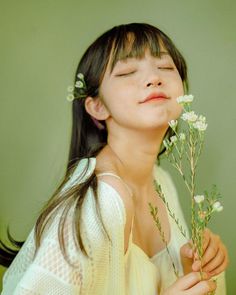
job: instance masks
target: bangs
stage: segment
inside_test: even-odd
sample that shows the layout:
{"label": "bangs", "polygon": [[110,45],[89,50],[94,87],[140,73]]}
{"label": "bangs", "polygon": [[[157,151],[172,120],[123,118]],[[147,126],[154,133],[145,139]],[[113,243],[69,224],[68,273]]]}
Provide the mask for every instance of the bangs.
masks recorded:
{"label": "bangs", "polygon": [[185,61],[183,57],[169,37],[157,28],[147,24],[132,23],[132,24],[118,26],[113,29],[113,33],[110,37],[107,45],[110,49],[110,55],[109,59],[110,67],[110,73],[111,73],[116,63],[120,60],[124,60],[128,58],[140,58],[144,57],[146,49],[149,49],[151,55],[155,57],[160,57],[161,48],[163,47],[170,55],[180,75],[183,82],[187,87],[187,66]]}
{"label": "bangs", "polygon": [[159,57],[160,55],[160,44],[158,35],[152,32],[149,35],[145,32],[141,32],[138,31],[134,32],[124,32],[123,34],[119,34],[112,43],[111,62],[110,71],[112,71],[116,63],[120,60],[124,60],[128,58],[140,58],[144,57],[146,49],[149,49],[152,56]]}

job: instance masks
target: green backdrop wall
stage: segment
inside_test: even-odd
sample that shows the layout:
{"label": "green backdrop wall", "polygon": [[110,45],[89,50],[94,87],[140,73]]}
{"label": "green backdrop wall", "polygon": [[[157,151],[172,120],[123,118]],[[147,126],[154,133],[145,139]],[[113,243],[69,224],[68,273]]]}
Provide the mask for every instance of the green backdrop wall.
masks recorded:
{"label": "green backdrop wall", "polygon": [[[0,128],[1,134],[0,173],[0,225],[1,235],[4,239],[7,224],[16,238],[23,239],[27,236],[44,202],[49,198],[64,174],[69,145],[71,121],[70,104],[65,100],[67,86],[71,84],[77,62],[86,48],[99,34],[117,24],[132,22],[146,22],[156,25],[170,36],[188,61],[190,81],[190,92],[196,96],[195,109],[206,116],[209,124],[206,143],[199,168],[199,187],[207,188],[213,183],[217,183],[224,198],[224,211],[210,224],[213,231],[219,233],[228,247],[230,254],[230,264],[227,273],[228,294],[236,294],[236,278],[235,274],[236,262],[234,258],[235,236],[234,221],[236,202],[234,187],[236,161],[234,128],[236,121],[235,109],[236,105],[235,67],[236,25],[236,2],[227,0],[170,1],[148,0],[144,1],[138,0],[101,1],[61,0],[23,1],[0,0],[0,31],[1,35],[0,58],[1,62],[0,71]],[[188,212],[183,187],[178,184],[178,176],[173,172],[185,212]],[[5,271],[1,267],[0,276]]]}

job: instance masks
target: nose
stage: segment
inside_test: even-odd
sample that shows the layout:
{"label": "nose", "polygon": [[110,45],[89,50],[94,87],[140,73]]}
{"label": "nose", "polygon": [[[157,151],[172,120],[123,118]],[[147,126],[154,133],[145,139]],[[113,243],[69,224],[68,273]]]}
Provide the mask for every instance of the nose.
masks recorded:
{"label": "nose", "polygon": [[146,87],[155,87],[160,86],[164,83],[163,82],[160,76],[158,75],[160,74],[154,73],[156,74],[152,74],[151,77],[150,75],[146,81]]}
{"label": "nose", "polygon": [[152,81],[154,82],[149,82],[145,85],[148,87],[155,86],[153,87],[157,86],[161,86],[162,84],[162,82],[160,81]]}

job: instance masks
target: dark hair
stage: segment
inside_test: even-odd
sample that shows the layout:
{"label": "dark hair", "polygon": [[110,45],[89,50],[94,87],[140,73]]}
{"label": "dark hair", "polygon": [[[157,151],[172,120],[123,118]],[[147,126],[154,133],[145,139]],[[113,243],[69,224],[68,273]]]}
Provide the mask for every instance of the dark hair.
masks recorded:
{"label": "dark hair", "polygon": [[[132,23],[114,27],[103,34],[94,41],[88,48],[82,57],[78,66],[75,77],[80,73],[84,75],[86,86],[86,95],[95,98],[99,95],[99,88],[109,61],[111,61],[111,71],[118,60],[124,59],[128,57],[141,57],[145,54],[145,49],[149,48],[150,52],[153,56],[159,56],[161,44],[166,49],[172,58],[183,82],[185,92],[188,92],[187,67],[184,59],[169,37],[160,30],[151,25],[143,23]],[[63,208],[63,212],[60,220],[58,231],[61,248],[66,258],[66,252],[64,240],[64,226],[67,214],[72,205],[75,205],[74,218],[74,227],[76,234],[75,238],[78,242],[80,248],[86,253],[81,236],[80,227],[80,214],[82,205],[89,187],[93,190],[97,205],[98,213],[100,212],[97,200],[97,179],[94,172],[85,182],[79,184],[64,192],[61,191],[69,177],[81,159],[96,156],[99,152],[107,143],[107,131],[105,122],[100,122],[105,127],[102,129],[97,127],[90,115],[86,112],[84,104],[84,99],[74,99],[72,113],[73,121],[69,157],[65,177],[40,215],[36,223],[35,231],[36,249],[40,246],[42,235],[48,222],[52,218],[59,208]],[[173,135],[170,127],[166,133],[165,137],[169,137]],[[157,159],[165,150],[164,146],[157,156]],[[74,96],[78,95],[76,87],[74,91]]]}

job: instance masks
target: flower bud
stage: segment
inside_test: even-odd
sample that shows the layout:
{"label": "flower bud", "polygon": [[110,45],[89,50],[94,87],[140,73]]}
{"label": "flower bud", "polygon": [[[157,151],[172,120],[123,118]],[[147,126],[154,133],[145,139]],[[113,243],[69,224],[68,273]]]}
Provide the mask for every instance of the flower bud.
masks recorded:
{"label": "flower bud", "polygon": [[205,198],[205,196],[203,195],[198,195],[194,196],[194,198],[195,202],[199,204],[203,202]]}
{"label": "flower bud", "polygon": [[221,212],[223,209],[223,207],[219,201],[216,201],[213,205],[213,211],[217,212]]}

